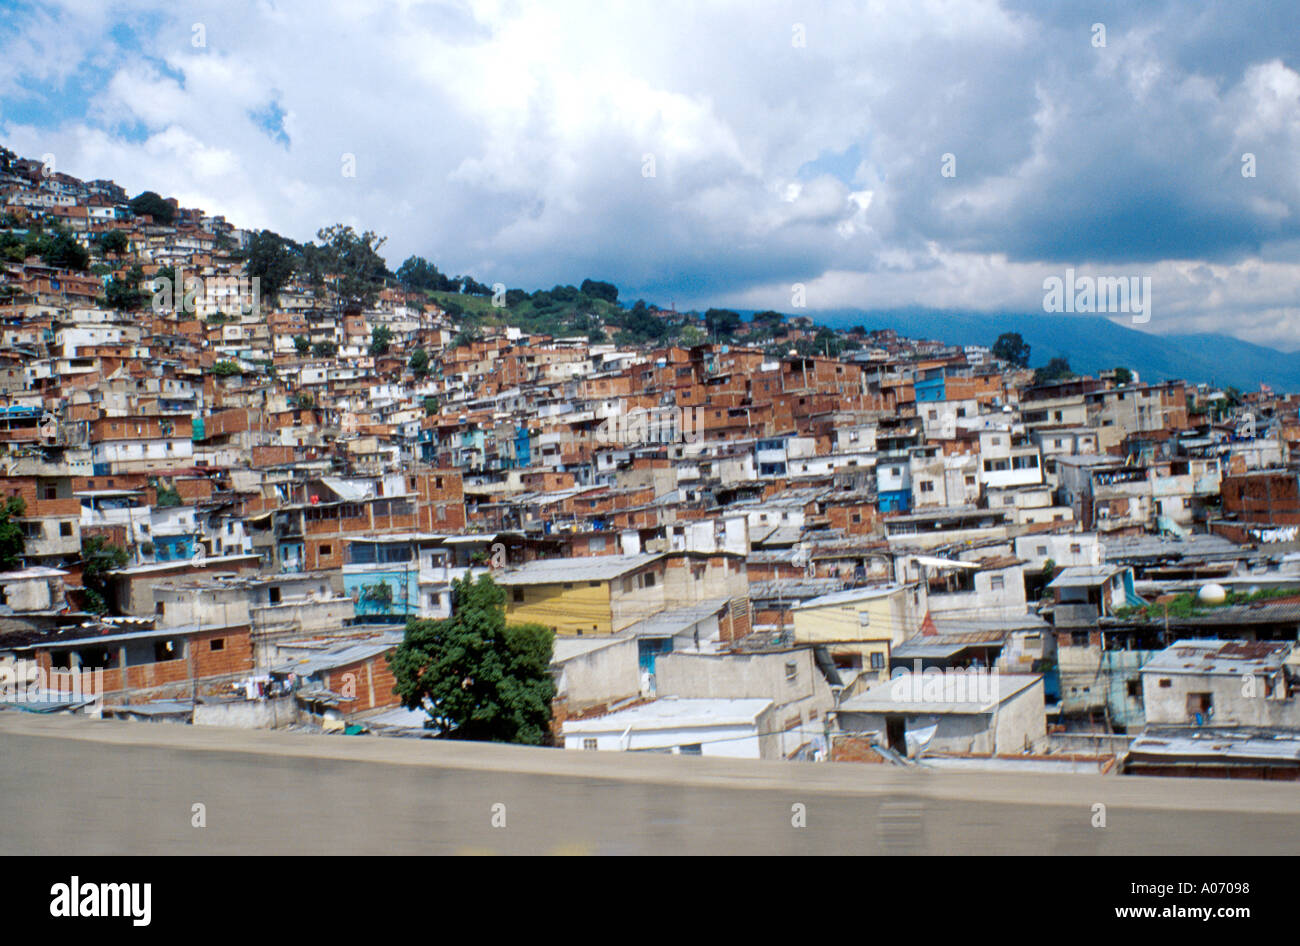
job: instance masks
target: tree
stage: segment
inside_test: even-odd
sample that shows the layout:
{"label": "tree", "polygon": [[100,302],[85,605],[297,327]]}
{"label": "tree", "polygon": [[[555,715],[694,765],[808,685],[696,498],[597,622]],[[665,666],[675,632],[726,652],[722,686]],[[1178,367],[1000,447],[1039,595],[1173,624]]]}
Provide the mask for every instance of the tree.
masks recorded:
{"label": "tree", "polygon": [[374,357],[387,354],[392,337],[392,331],[387,326],[381,325],[377,325],[372,328],[372,333],[371,342],[369,348],[369,354]]}
{"label": "tree", "polygon": [[169,225],[174,221],[174,210],[171,204],[154,191],[145,191],[130,201],[129,205],[134,215],[139,216],[149,215],[156,224]]}
{"label": "tree", "polygon": [[125,550],[108,542],[103,536],[92,535],[84,538],[81,545],[82,571],[82,583],[85,593],[87,606],[91,611],[102,614],[109,610],[112,597],[110,583],[110,576],[112,572],[125,566],[129,560]]}
{"label": "tree", "polygon": [[39,243],[42,260],[47,266],[76,271],[85,271],[90,264],[90,254],[76,239],[70,232],[58,230],[47,237],[42,237]]}
{"label": "tree", "polygon": [[617,304],[618,298],[618,288],[613,284],[608,282],[589,279],[585,279],[581,285],[580,292],[594,299],[602,299],[613,304]]}
{"label": "tree", "polygon": [[709,334],[723,339],[730,338],[740,326],[742,321],[738,313],[727,309],[709,308],[705,314],[705,326]]}
{"label": "tree", "polygon": [[1071,371],[1068,359],[1062,356],[1051,358],[1047,365],[1036,370],[1033,381],[1034,384],[1040,384],[1049,383],[1074,377],[1074,373]]}
{"label": "tree", "polygon": [[555,686],[549,670],[555,634],[548,628],[539,624],[507,625],[505,619],[505,591],[485,573],[475,581],[468,576],[453,583],[453,613],[447,620],[409,620],[403,642],[389,659],[396,683],[394,689],[408,709],[425,709],[429,716],[426,726],[447,738],[542,745],[548,741]]}
{"label": "tree", "polygon": [[311,348],[310,337],[303,335],[293,337],[293,342],[295,349],[300,356],[305,356],[310,352]]}
{"label": "tree", "polygon": [[1008,332],[1000,335],[992,348],[992,354],[999,359],[1021,368],[1027,367],[1030,353],[1030,346],[1024,342],[1020,333]]}
{"label": "tree", "polygon": [[784,317],[781,313],[771,310],[754,313],[751,320],[755,329],[767,334],[774,334],[784,321]]}
{"label": "tree", "polygon": [[109,281],[105,288],[104,300],[108,307],[120,311],[137,311],[145,307],[150,298],[148,293],[138,288],[144,278],[141,268],[137,265],[132,267],[121,280],[115,277]]}
{"label": "tree", "polygon": [[23,556],[25,552],[25,536],[20,524],[14,521],[26,512],[25,502],[21,496],[11,496],[0,507],[0,571],[10,571],[20,569],[23,564]]}
{"label": "tree", "polygon": [[334,289],[345,306],[352,305],[367,306],[374,301],[388,273],[386,262],[377,252],[387,240],[370,231],[357,235],[350,226],[336,225],[319,230],[316,237],[323,243],[317,248],[319,259],[313,260],[319,271],[335,277]]}
{"label": "tree", "polygon": [[177,490],[159,481],[155,480],[152,484],[155,488],[156,494],[155,507],[160,508],[176,507],[183,504],[182,498]]}
{"label": "tree", "polygon": [[269,230],[262,230],[251,237],[248,243],[245,266],[248,277],[258,279],[259,294],[274,301],[292,276],[298,263],[296,248],[291,242]]}
{"label": "tree", "polygon": [[123,231],[115,229],[103,233],[98,240],[98,246],[101,253],[105,255],[111,254],[122,255],[129,250],[129,240]]}
{"label": "tree", "polygon": [[440,407],[438,399],[432,396],[425,396],[423,403],[426,416],[431,416],[438,413]]}
{"label": "tree", "polygon": [[1120,366],[1114,369],[1114,378],[1116,386],[1126,386],[1133,382],[1133,376],[1131,370],[1126,367]]}
{"label": "tree", "polygon": [[412,370],[417,378],[422,378],[428,373],[429,365],[429,357],[427,351],[422,348],[416,348],[412,353],[409,362],[409,366]]}
{"label": "tree", "polygon": [[442,291],[459,292],[459,285],[438,270],[436,266],[421,257],[411,256],[406,259],[396,273],[398,281],[405,287],[411,290]]}
{"label": "tree", "polygon": [[320,342],[312,345],[312,353],[315,357],[322,358],[334,357],[337,352],[337,347],[334,343],[328,342]]}
{"label": "tree", "polygon": [[696,325],[687,325],[682,330],[680,335],[683,346],[691,347],[703,343],[707,338],[706,333]]}
{"label": "tree", "polygon": [[242,369],[237,362],[226,360],[215,362],[211,372],[218,377],[224,378],[242,374]]}

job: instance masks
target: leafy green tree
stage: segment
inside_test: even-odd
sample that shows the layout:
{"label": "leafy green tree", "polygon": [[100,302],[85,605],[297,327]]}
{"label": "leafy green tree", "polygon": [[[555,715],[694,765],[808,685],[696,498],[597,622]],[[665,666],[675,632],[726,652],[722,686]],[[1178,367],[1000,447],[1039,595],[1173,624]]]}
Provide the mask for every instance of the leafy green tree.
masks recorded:
{"label": "leafy green tree", "polygon": [[400,284],[411,290],[455,292],[459,291],[460,286],[442,272],[433,264],[421,257],[411,256],[404,261],[395,274]]}
{"label": "leafy green tree", "polygon": [[21,526],[15,519],[24,515],[26,509],[25,502],[20,495],[8,498],[0,508],[0,571],[10,571],[20,569],[23,565],[23,556],[25,552],[25,536]]}
{"label": "leafy green tree", "polygon": [[1051,359],[1047,365],[1036,370],[1033,380],[1035,384],[1044,384],[1067,379],[1075,376],[1071,369],[1067,358],[1060,356]]}
{"label": "leafy green tree", "polygon": [[303,335],[293,337],[293,342],[296,352],[301,356],[305,356],[310,352],[311,348],[310,337]]}
{"label": "leafy green tree", "polygon": [[428,396],[424,398],[423,405],[426,416],[430,416],[438,413],[440,407],[438,399],[432,396]]}
{"label": "leafy green tree", "polygon": [[83,538],[81,547],[82,569],[82,582],[89,610],[102,614],[109,610],[112,599],[110,576],[113,571],[125,567],[128,561],[128,556],[125,550],[108,542],[103,536],[94,535]]}
{"label": "leafy green tree", "polygon": [[409,366],[412,370],[417,378],[422,378],[428,373],[429,367],[429,357],[427,351],[423,348],[417,348],[413,351],[409,362]]}
{"label": "leafy green tree", "polygon": [[381,325],[377,325],[372,328],[372,333],[371,342],[369,348],[369,354],[373,357],[387,354],[392,338],[392,331],[387,326]]}
{"label": "leafy green tree", "polygon": [[134,215],[139,216],[149,215],[156,224],[169,225],[173,222],[175,212],[171,204],[154,191],[145,191],[130,201],[129,205]]}
{"label": "leafy green tree", "polygon": [[268,230],[263,230],[251,236],[247,246],[245,264],[247,274],[250,279],[257,278],[260,295],[274,301],[293,275],[298,262],[296,248],[292,242]]}
{"label": "leafy green tree", "polygon": [[681,341],[684,346],[689,347],[703,343],[707,338],[706,333],[696,325],[687,325],[682,330],[680,334]]}
{"label": "leafy green tree", "polygon": [[452,349],[471,345],[480,339],[479,331],[474,328],[465,328],[458,332],[453,338],[451,344]]}
{"label": "leafy green tree", "polygon": [[176,489],[168,486],[160,481],[155,480],[151,483],[155,487],[156,497],[155,507],[164,508],[179,506],[183,504],[182,498]]}
{"label": "leafy green tree", "polygon": [[369,230],[359,235],[349,226],[337,224],[318,231],[317,236],[321,243],[316,264],[323,269],[323,273],[335,277],[333,287],[345,306],[354,305],[366,306],[372,303],[383,286],[385,277],[389,275],[386,262],[377,252],[387,240]]}
{"label": "leafy green tree", "polygon": [[742,321],[738,313],[728,309],[709,308],[705,314],[705,326],[708,333],[720,339],[729,339],[740,326]]}
{"label": "leafy green tree", "polygon": [[1126,386],[1133,382],[1133,374],[1127,367],[1119,366],[1114,369],[1114,378],[1117,386]]}
{"label": "leafy green tree", "polygon": [[75,271],[86,271],[90,262],[90,253],[76,239],[70,232],[58,230],[40,241],[40,254],[44,263],[48,266]]}
{"label": "leafy green tree", "polygon": [[549,670],[555,636],[550,629],[538,624],[507,625],[505,618],[505,591],[485,573],[475,581],[470,576],[453,582],[453,614],[447,620],[413,620],[408,623],[403,642],[389,659],[396,679],[395,691],[408,709],[425,709],[430,717],[425,725],[447,738],[542,745],[547,743],[555,686]]}
{"label": "leafy green tree", "polygon": [[131,280],[129,273],[127,278],[120,279],[115,277],[110,280],[105,287],[103,300],[107,307],[119,311],[131,312],[138,311],[143,308],[150,298],[149,294],[138,288],[139,282]]}
{"label": "leafy green tree", "polygon": [[493,292],[491,287],[478,281],[467,275],[459,278],[460,290],[463,294],[483,297],[487,296],[491,296]]}
{"label": "leafy green tree", "polygon": [[589,279],[585,279],[580,288],[581,293],[595,299],[601,299],[613,304],[617,304],[618,298],[618,288],[613,284],[608,282]]}
{"label": "leafy green tree", "polygon": [[242,369],[237,362],[226,360],[215,362],[211,372],[218,377],[224,378],[242,374]]}
{"label": "leafy green tree", "polygon": [[992,353],[996,358],[1022,368],[1027,367],[1030,354],[1030,346],[1024,342],[1020,333],[1008,332],[1000,335],[992,348]]}
{"label": "leafy green tree", "polygon": [[771,310],[754,313],[751,320],[755,329],[770,334],[775,334],[776,330],[781,327],[784,317],[781,313]]}
{"label": "leafy green tree", "polygon": [[121,255],[126,253],[129,248],[129,240],[123,231],[115,229],[103,233],[97,241],[100,252],[105,255],[112,254]]}
{"label": "leafy green tree", "polygon": [[322,358],[334,357],[337,353],[337,345],[330,342],[320,342],[312,345],[312,353],[315,357]]}

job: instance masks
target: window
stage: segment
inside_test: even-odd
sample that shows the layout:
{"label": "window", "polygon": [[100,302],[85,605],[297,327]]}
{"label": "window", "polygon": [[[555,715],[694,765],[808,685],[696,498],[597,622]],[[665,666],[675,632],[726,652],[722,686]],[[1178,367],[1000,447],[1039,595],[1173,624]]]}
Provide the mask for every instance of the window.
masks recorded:
{"label": "window", "polygon": [[921,481],[920,486],[921,492],[926,493],[934,492],[934,483],[931,481]]}
{"label": "window", "polygon": [[798,675],[798,666],[796,662],[787,662],[785,665],[785,678],[787,682],[795,682]]}
{"label": "window", "polygon": [[590,751],[598,750],[598,739],[589,737],[583,739],[583,750]]}
{"label": "window", "polygon": [[696,743],[698,744],[691,744],[683,745],[679,747],[680,754],[687,755],[702,755],[702,744]]}
{"label": "window", "polygon": [[525,597],[523,589],[517,587],[512,590],[512,600],[516,603],[522,603]]}
{"label": "window", "polygon": [[645,574],[644,587],[654,587],[655,583],[655,573],[651,572]]}
{"label": "window", "polygon": [[209,641],[209,648],[211,652],[224,651],[224,639],[218,638],[214,638]]}
{"label": "window", "polygon": [[866,611],[858,612],[858,622],[860,627],[868,627],[870,624],[870,613]]}
{"label": "window", "polygon": [[332,553],[332,549],[331,545],[325,544],[320,546],[320,551],[319,553],[320,557],[329,557]]}
{"label": "window", "polygon": [[995,591],[999,590],[1003,590],[1005,585],[1004,576],[1000,575],[995,575],[991,577],[991,589]]}
{"label": "window", "polygon": [[1167,678],[1163,678],[1159,680],[1158,685],[1161,688],[1171,688],[1172,684],[1171,679]]}
{"label": "window", "polygon": [[1195,718],[1199,722],[1205,721],[1213,715],[1212,694],[1207,692],[1200,693],[1188,693],[1186,703],[1189,720]]}
{"label": "window", "polygon": [[160,615],[160,616],[165,614],[165,602],[161,601],[156,602],[155,611],[156,615]]}
{"label": "window", "polygon": [[1048,550],[1046,545],[1040,545],[1036,547],[1036,555],[1041,557],[1042,556],[1046,556]]}
{"label": "window", "polygon": [[885,664],[885,656],[883,653],[875,652],[870,655],[871,669],[876,670],[883,669]]}

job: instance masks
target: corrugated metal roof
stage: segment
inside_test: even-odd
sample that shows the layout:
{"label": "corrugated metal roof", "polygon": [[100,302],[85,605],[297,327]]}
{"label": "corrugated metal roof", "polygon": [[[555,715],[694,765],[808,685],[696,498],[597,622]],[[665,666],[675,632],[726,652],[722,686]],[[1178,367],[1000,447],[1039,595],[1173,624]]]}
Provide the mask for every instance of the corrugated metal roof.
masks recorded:
{"label": "corrugated metal roof", "polygon": [[563,725],[563,733],[602,733],[750,724],[773,704],[772,699],[758,698],[745,699],[671,698],[660,699],[613,713],[586,719],[566,721]]}
{"label": "corrugated metal roof", "polygon": [[496,578],[498,584],[509,586],[566,583],[578,581],[607,581],[643,567],[662,558],[662,553],[644,553],[632,555],[619,555],[543,560],[534,561],[506,571]]}

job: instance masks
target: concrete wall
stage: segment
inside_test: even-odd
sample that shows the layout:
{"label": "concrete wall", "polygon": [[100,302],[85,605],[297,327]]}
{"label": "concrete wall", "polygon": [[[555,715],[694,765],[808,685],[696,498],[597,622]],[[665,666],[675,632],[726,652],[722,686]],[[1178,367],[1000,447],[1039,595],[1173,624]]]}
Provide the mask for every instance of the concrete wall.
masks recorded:
{"label": "concrete wall", "polygon": [[1266,696],[1265,676],[1257,674],[1252,682],[1254,696],[1247,696],[1246,680],[1240,675],[1174,674],[1152,670],[1141,673],[1146,723],[1151,724],[1196,724],[1195,716],[1187,711],[1187,695],[1194,693],[1211,693],[1212,711],[1203,724],[1218,726],[1256,726],[1294,728],[1300,727],[1300,707],[1293,695],[1287,699],[1285,687],[1275,680],[1272,686],[1273,696]]}
{"label": "concrete wall", "polygon": [[297,702],[293,695],[273,699],[257,700],[237,700],[225,702],[197,703],[194,710],[193,724],[197,726],[213,726],[249,729],[273,729],[285,727],[298,722],[300,718]]}
{"label": "concrete wall", "polygon": [[[816,665],[812,647],[779,652],[759,654],[712,654],[674,653],[662,655],[656,659],[656,695],[686,698],[765,698],[774,700],[773,714],[775,726],[780,730],[780,751],[784,758],[825,732],[825,714],[835,706],[829,685]],[[788,672],[793,664],[793,676]]]}
{"label": "concrete wall", "polygon": [[553,663],[552,668],[556,675],[557,697],[565,699],[570,710],[574,710],[636,696],[640,694],[640,676],[637,640],[630,638],[619,638],[588,651]]}

